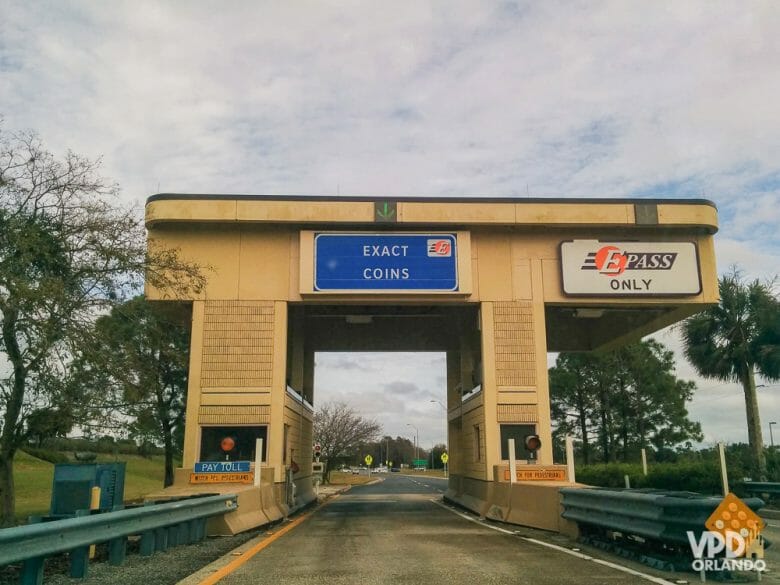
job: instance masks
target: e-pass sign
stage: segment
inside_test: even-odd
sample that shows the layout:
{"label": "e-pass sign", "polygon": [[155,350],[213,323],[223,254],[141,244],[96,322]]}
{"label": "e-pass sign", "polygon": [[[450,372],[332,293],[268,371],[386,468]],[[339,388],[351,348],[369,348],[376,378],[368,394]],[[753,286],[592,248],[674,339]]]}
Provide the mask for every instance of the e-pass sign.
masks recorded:
{"label": "e-pass sign", "polygon": [[457,235],[449,233],[441,234],[371,234],[317,233],[314,239],[314,290],[319,291],[386,291],[391,292],[430,291],[453,292],[458,290],[457,258]]}
{"label": "e-pass sign", "polygon": [[701,293],[701,285],[697,249],[693,242],[601,242],[593,240],[576,240],[562,243],[560,249],[563,292],[571,296],[670,296],[695,295]]}

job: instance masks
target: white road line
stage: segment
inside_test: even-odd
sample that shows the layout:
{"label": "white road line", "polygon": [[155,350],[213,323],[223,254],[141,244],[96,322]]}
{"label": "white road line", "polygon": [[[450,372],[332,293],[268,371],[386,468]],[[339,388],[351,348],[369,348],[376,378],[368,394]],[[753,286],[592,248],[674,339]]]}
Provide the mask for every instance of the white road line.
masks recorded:
{"label": "white road line", "polygon": [[[518,536],[520,538],[531,543],[553,549],[583,560],[591,561],[631,575],[636,576],[659,585],[676,585],[668,580],[648,574],[608,561],[592,557],[588,555],[571,550],[564,547],[542,541],[534,538]],[[431,498],[430,501],[443,508],[463,518],[479,525],[508,535],[517,536],[514,532],[497,526],[493,526],[447,506],[441,502]]]}

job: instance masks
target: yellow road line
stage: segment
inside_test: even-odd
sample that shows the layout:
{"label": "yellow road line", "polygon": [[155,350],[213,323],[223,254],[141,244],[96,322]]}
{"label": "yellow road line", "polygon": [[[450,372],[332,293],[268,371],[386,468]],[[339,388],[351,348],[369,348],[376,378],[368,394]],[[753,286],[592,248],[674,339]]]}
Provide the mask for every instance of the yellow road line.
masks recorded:
{"label": "yellow road line", "polygon": [[335,499],[338,495],[337,493],[334,497],[328,500],[310,512],[300,516],[272,535],[258,543],[240,556],[212,574],[200,582],[199,585],[212,585],[242,566],[258,553],[284,535],[302,523],[314,514],[320,509]]}

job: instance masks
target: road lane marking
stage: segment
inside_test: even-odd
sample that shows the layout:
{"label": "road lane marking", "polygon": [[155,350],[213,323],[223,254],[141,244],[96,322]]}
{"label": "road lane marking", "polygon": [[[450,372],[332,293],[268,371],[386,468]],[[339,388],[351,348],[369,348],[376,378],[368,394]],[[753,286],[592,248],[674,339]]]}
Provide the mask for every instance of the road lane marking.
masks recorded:
{"label": "road lane marking", "polygon": [[520,538],[528,542],[562,552],[580,559],[594,562],[634,576],[636,576],[659,585],[676,585],[668,580],[638,571],[622,565],[590,556],[579,552],[573,551],[567,548],[530,537],[519,536],[515,532],[496,526],[491,525],[456,510],[434,499],[428,500],[442,508],[478,525],[502,533]]}
{"label": "road lane marking", "polygon": [[258,553],[284,535],[292,530],[321,509],[338,498],[338,493],[334,497],[319,505],[313,510],[300,516],[267,538],[261,541],[246,551],[240,556],[204,579],[197,585],[213,585],[243,565]]}

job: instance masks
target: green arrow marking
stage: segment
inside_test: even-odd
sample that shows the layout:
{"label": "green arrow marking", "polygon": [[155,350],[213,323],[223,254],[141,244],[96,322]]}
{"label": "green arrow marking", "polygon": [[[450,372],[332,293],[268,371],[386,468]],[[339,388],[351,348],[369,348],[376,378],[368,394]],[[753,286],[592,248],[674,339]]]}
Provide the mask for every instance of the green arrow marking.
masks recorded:
{"label": "green arrow marking", "polygon": [[377,210],[377,216],[385,220],[390,220],[395,214],[395,210],[389,207],[387,202],[384,203],[384,208],[380,210]]}

